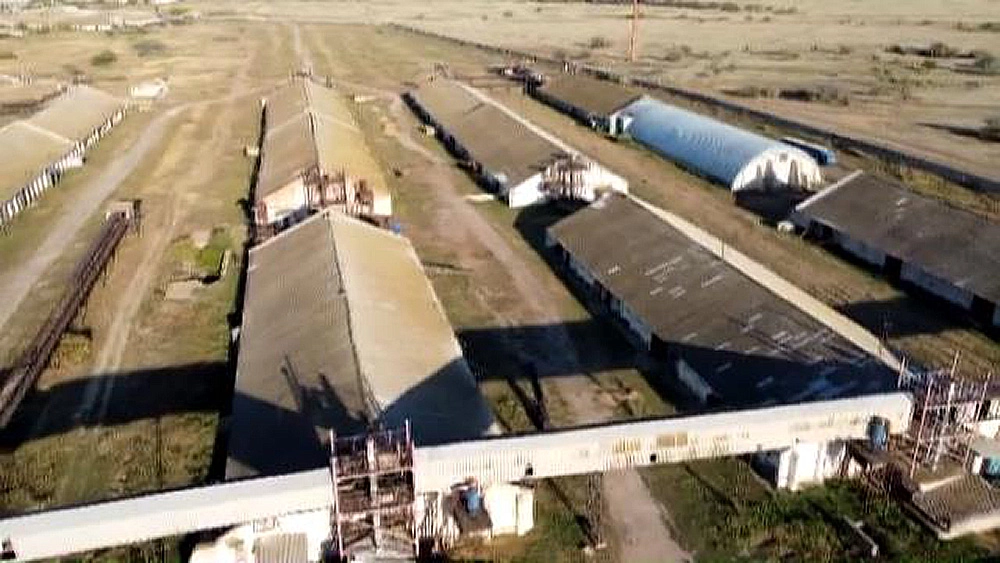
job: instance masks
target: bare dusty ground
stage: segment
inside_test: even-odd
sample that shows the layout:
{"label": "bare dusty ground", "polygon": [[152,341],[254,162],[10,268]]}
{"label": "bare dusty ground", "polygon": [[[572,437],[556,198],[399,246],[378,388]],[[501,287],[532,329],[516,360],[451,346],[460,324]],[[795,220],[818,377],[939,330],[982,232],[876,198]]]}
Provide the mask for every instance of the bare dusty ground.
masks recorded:
{"label": "bare dusty ground", "polygon": [[[369,71],[382,75],[360,77],[367,86],[362,91],[376,93],[388,103],[388,115],[383,114],[382,131],[392,136],[413,161],[407,168],[407,177],[413,176],[429,193],[431,217],[409,217],[423,231],[406,233],[417,243],[418,251],[427,252],[431,240],[451,254],[449,263],[477,280],[476,287],[462,297],[444,295],[446,309],[475,307],[494,321],[510,327],[510,336],[500,330],[494,346],[536,366],[540,372],[561,374],[544,382],[551,403],[560,405],[558,424],[576,424],[613,419],[619,414],[597,381],[602,374],[588,372],[576,352],[577,346],[565,327],[568,323],[564,303],[571,298],[551,271],[529,263],[524,255],[532,250],[515,246],[463,195],[476,189],[467,177],[455,173],[453,161],[413,140],[417,123],[404,109],[395,91],[376,88],[384,84],[399,88],[388,71],[392,64],[406,64],[413,56],[398,52],[379,54],[380,65]],[[663,508],[651,497],[638,473],[628,472],[603,481],[611,525],[617,533],[620,561],[683,560],[688,555],[673,541],[662,517]],[[348,88],[359,80],[352,73],[362,67],[345,60],[344,39],[334,34],[323,36],[320,27],[310,30],[311,59],[318,72],[328,72]],[[535,327],[534,344],[527,345],[513,336],[518,327]],[[482,326],[467,327],[461,318],[456,330],[482,330]],[[409,195],[397,192],[397,198],[404,207]],[[499,294],[505,294],[502,305],[495,302]]]}
{"label": "bare dusty ground", "polygon": [[[41,317],[60,288],[62,273],[75,261],[100,218],[94,210],[106,196],[143,199],[144,220],[142,236],[127,238],[103,285],[95,289],[82,324],[90,338],[72,338],[73,348],[61,351],[10,428],[0,435],[6,451],[0,457],[4,485],[0,510],[62,504],[200,481],[208,474],[219,411],[228,404],[228,315],[234,310],[239,264],[234,265],[223,279],[201,289],[193,299],[177,302],[164,300],[165,289],[179,265],[178,250],[189,234],[222,229],[237,258],[245,231],[240,199],[246,198],[252,162],[241,154],[245,144],[256,142],[259,113],[258,96],[287,76],[291,53],[285,48],[287,31],[276,25],[210,25],[163,29],[146,35],[166,44],[166,54],[150,59],[121,55],[131,66],[117,70],[129,76],[169,76],[172,92],[148,115],[129,116],[121,127],[152,122],[156,127],[135,130],[133,150],[91,161],[83,171],[97,180],[59,185],[76,198],[43,198],[44,216],[27,212],[0,250],[28,262],[34,241],[58,234],[72,242],[54,258],[33,290],[21,303],[14,324]],[[48,43],[26,43],[21,59],[34,59],[39,68],[62,74],[60,48],[97,49],[104,43],[130,49],[135,38],[92,37],[85,41],[72,34],[55,34]],[[102,68],[95,75],[97,85],[112,90],[126,79]],[[4,335],[5,353],[16,349],[21,339],[7,336],[13,331],[26,338],[32,328],[19,326]],[[17,262],[3,262],[0,276],[24,271]],[[85,228],[75,233],[58,225],[69,220],[85,222]],[[116,130],[97,147],[114,146]],[[95,200],[91,209],[79,206],[81,196]],[[113,182],[97,182],[118,170]],[[46,227],[40,235],[33,220],[39,220]],[[213,57],[203,57],[206,45],[212,46]],[[121,173],[123,161],[133,165]],[[52,291],[35,291],[40,285]]]}

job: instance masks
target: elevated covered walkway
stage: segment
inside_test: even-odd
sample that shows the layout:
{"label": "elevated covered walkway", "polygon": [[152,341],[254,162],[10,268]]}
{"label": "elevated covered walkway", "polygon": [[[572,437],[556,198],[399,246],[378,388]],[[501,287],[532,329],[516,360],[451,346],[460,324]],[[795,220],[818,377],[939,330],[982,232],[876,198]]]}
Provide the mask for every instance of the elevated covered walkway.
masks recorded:
{"label": "elevated covered walkway", "polygon": [[[784,449],[803,442],[821,442],[866,438],[873,417],[887,419],[891,433],[905,432],[912,412],[912,399],[905,393],[889,393],[862,397],[702,415],[611,423],[516,436],[503,436],[418,448],[413,453],[414,483],[417,494],[442,491],[473,478],[484,484],[520,481]],[[285,515],[332,509],[333,485],[329,469],[318,469],[291,474],[211,485],[83,506],[52,510],[0,520],[0,541],[5,559],[23,561],[55,557],[204,530],[219,529]]]}

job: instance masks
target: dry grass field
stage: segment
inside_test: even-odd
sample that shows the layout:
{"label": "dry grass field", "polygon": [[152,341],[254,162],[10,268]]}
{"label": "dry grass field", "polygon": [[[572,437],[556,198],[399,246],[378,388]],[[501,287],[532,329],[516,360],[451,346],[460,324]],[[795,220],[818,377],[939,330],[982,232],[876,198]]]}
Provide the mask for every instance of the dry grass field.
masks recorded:
{"label": "dry grass field", "polygon": [[[0,51],[13,51],[17,58],[0,61],[0,73],[26,72],[68,80],[80,72],[97,86],[122,95],[137,80],[167,78],[171,93],[147,114],[132,114],[98,146],[88,163],[19,218],[10,236],[0,239],[0,283],[28,259],[60,215],[74,212],[73,198],[161,118],[163,134],[111,197],[141,197],[146,214],[142,236],[126,239],[104,285],[92,296],[83,326],[91,332],[68,337],[12,428],[0,437],[0,511],[49,506],[202,481],[211,473],[217,422],[230,401],[228,332],[237,297],[245,218],[239,201],[247,196],[252,164],[241,152],[258,135],[258,97],[302,64],[331,79],[345,93],[367,96],[354,109],[393,190],[396,218],[419,252],[498,419],[511,430],[531,429],[531,420],[514,390],[525,383],[522,362],[531,361],[552,372],[542,383],[552,421],[561,425],[599,418],[626,418],[674,412],[669,389],[612,329],[583,309],[538,251],[542,228],[554,218],[546,212],[516,213],[498,202],[472,203],[465,197],[481,192],[434,140],[423,136],[397,94],[444,63],[461,76],[479,76],[496,57],[388,28],[360,25],[391,20],[480,41],[551,52],[558,50],[593,61],[622,66],[627,22],[622,7],[477,0],[391,1],[369,2],[193,2],[203,21],[146,32],[108,35],[63,32],[0,40]],[[851,90],[848,106],[767,99],[748,101],[894,141],[981,169],[1000,156],[995,147],[919,125],[917,119],[977,120],[998,107],[998,78],[968,77],[945,68],[907,70],[904,58],[881,54],[883,46],[939,40],[961,48],[1000,51],[1000,34],[956,29],[959,20],[971,25],[1000,20],[1000,2],[953,1],[945,11],[929,0],[899,6],[867,0],[839,3],[800,0],[792,13],[646,8],[642,60],[632,70],[716,92],[755,84],[778,88],[832,84]],[[1000,361],[996,343],[851,265],[797,239],[779,234],[733,204],[726,193],[633,146],[610,142],[509,88],[490,94],[627,177],[638,194],[697,223],[849,315],[852,304],[883,303],[920,330],[892,335],[893,343],[929,363],[946,363],[956,348],[976,370]],[[643,472],[641,481],[664,512],[656,527],[698,557],[778,557],[790,549],[818,560],[837,553],[846,540],[824,510],[861,515],[858,491],[842,486],[795,497],[765,490],[741,460],[716,460]],[[464,547],[458,557],[579,561],[584,483],[571,479],[540,484],[536,531],[524,539]],[[8,359],[44,318],[66,275],[100,222],[95,214],[52,266],[0,335],[0,359]],[[943,545],[889,507],[864,515],[891,539],[892,555],[938,560],[982,555],[969,541]],[[167,299],[166,288],[226,250],[234,257],[226,276],[183,299]],[[628,559],[618,528],[630,524],[628,511],[609,509],[612,548],[600,559]],[[926,81],[902,90],[872,67],[888,67],[897,75]],[[93,58],[106,50],[116,53],[114,63],[94,65]],[[595,35],[609,38],[608,48],[586,47]],[[876,330],[880,316],[861,321]],[[106,559],[135,557],[113,552]]]}
{"label": "dry grass field", "polygon": [[671,83],[724,96],[736,92],[768,92],[770,97],[783,90],[791,97],[810,95],[829,100],[809,102],[773,97],[735,98],[757,107],[855,135],[876,139],[994,177],[999,176],[1000,146],[963,136],[964,129],[982,127],[985,118],[1000,114],[1000,62],[995,62],[993,76],[973,72],[971,58],[930,58],[886,52],[892,45],[926,47],[938,42],[967,54],[981,51],[1000,58],[1000,3],[990,0],[884,2],[879,0],[832,2],[816,0],[736,2],[737,10],[644,6],[638,62],[626,63],[630,7],[584,3],[466,0],[435,0],[424,2],[385,0],[374,2],[252,2],[203,4],[204,11],[237,11],[262,16],[327,21],[397,22],[469,40],[556,55],[640,76],[656,76]]}
{"label": "dry grass field", "polygon": [[[219,413],[230,403],[231,371],[228,367],[229,316],[235,309],[246,222],[240,201],[247,197],[252,161],[243,156],[243,147],[257,141],[260,93],[287,77],[292,60],[287,31],[278,26],[247,23],[171,27],[145,33],[102,35],[62,32],[1,41],[17,55],[0,72],[25,72],[67,80],[80,73],[94,85],[122,96],[137,81],[158,77],[169,81],[170,93],[147,113],[133,113],[89,154],[87,166],[69,175],[12,225],[11,232],[0,240],[0,279],[16,274],[61,215],[74,213],[74,200],[147,132],[150,121],[165,119],[164,127],[136,168],[115,189],[111,198],[141,198],[145,217],[141,235],[125,239],[104,282],[95,289],[80,327],[83,335],[66,337],[53,363],[8,429],[0,435],[0,512],[73,503],[203,481],[210,471]],[[45,317],[63,287],[63,278],[90,242],[103,215],[95,212],[28,295],[0,338],[3,359],[12,358]],[[190,274],[192,266],[228,251],[232,257],[225,276],[182,300],[167,300],[164,292],[171,281]],[[93,66],[91,57],[106,50],[116,53],[116,62]],[[192,237],[208,233],[206,250],[190,250]],[[156,54],[141,56],[137,44],[157,43]]]}

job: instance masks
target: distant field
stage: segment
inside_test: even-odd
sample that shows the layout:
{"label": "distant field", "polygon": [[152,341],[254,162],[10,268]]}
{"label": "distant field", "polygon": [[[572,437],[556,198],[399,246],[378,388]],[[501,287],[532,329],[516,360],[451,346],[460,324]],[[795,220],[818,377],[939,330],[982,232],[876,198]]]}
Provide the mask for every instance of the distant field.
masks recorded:
{"label": "distant field", "polygon": [[[965,129],[981,127],[985,118],[1000,113],[1000,66],[992,76],[972,72],[973,59],[920,57],[885,52],[891,45],[927,47],[937,41],[966,55],[980,51],[1000,57],[1000,2],[984,0],[884,2],[880,0],[826,1],[819,0],[734,2],[739,10],[645,6],[640,35],[640,61],[626,64],[630,6],[579,3],[469,0],[432,0],[425,2],[386,0],[371,2],[260,2],[204,4],[205,13],[225,11],[317,21],[392,21],[476,41],[565,56],[582,62],[612,66],[621,71],[670,80],[677,84],[716,93],[755,92],[753,98],[739,97],[746,103],[858,135],[872,137],[988,175],[999,175],[1000,143],[982,142],[961,134]],[[815,97],[826,101],[805,102],[775,97],[783,90],[791,97]]]}

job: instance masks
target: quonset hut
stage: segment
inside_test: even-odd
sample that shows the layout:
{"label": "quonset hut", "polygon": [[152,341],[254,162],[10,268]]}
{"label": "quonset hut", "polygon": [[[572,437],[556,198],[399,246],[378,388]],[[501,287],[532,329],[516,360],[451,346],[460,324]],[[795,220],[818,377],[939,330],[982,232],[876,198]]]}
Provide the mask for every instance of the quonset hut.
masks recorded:
{"label": "quonset hut", "polygon": [[728,186],[734,194],[746,190],[768,191],[782,189],[807,190],[820,184],[822,177],[816,161],[803,151],[791,146],[651,98],[641,98],[610,115],[611,122],[617,124],[616,130],[623,131],[633,139],[694,173]]}

